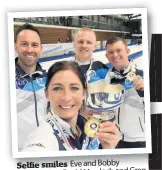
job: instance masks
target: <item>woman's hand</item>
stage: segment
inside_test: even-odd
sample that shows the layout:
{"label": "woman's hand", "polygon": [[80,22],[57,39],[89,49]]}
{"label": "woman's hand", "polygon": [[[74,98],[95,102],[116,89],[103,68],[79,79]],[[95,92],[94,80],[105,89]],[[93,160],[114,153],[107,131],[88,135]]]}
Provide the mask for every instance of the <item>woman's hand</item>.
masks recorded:
{"label": "woman's hand", "polygon": [[112,149],[116,147],[120,139],[120,133],[118,128],[115,124],[115,122],[105,121],[106,122],[101,123],[98,131],[96,134],[96,135],[98,138],[101,144],[103,149]]}

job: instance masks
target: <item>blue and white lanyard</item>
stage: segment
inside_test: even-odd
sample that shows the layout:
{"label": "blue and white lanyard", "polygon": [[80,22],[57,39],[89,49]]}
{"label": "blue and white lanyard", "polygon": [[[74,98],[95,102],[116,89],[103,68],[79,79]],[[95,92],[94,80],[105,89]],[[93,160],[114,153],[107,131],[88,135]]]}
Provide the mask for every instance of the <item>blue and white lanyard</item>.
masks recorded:
{"label": "blue and white lanyard", "polygon": [[[52,113],[51,114],[51,115],[47,117],[46,121],[50,123],[48,124],[51,124],[54,130],[57,131],[57,134],[60,139],[61,142],[62,140],[62,143],[66,150],[76,150],[78,149],[74,146],[71,146],[68,140],[69,137],[70,139],[70,135],[67,132],[65,128],[59,124],[59,120],[57,120],[61,118],[58,117],[57,119],[57,116]],[[83,147],[82,145],[82,150],[87,148],[88,147],[89,139],[87,136],[85,140],[84,138]],[[71,136],[75,137],[72,134],[71,135]]]}
{"label": "blue and white lanyard", "polygon": [[[90,65],[86,73],[86,83],[88,84],[90,82],[90,78],[93,71],[95,75],[95,71],[94,70],[90,70],[92,69],[92,65],[94,60],[95,59],[91,58],[90,63]],[[80,65],[78,61],[75,59],[76,62]]]}

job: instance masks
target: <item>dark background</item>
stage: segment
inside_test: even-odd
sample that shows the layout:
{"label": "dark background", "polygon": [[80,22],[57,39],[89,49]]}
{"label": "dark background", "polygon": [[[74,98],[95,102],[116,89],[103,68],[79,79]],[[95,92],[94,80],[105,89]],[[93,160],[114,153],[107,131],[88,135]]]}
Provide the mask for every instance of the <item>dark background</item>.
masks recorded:
{"label": "dark background", "polygon": [[[161,63],[162,59],[162,34],[152,34],[151,44],[150,59],[150,101],[153,102],[162,102],[162,82],[161,84],[162,78],[162,67],[161,69],[162,61]],[[149,169],[152,170],[161,170],[162,168],[162,144],[161,136],[162,130],[162,115],[160,114],[154,114],[152,115],[151,116],[151,121],[152,141],[152,154],[149,154]]]}

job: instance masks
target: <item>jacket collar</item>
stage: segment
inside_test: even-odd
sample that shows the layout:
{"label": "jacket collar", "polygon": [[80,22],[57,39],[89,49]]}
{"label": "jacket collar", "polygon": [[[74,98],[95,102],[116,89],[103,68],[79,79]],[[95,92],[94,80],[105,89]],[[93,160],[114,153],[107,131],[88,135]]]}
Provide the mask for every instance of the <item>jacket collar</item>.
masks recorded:
{"label": "jacket collar", "polygon": [[[15,70],[16,74],[20,75],[20,77],[24,77],[29,76],[29,74],[25,73],[23,69],[19,66],[18,61],[18,56],[15,60]],[[37,62],[36,69],[36,71],[30,75],[39,74],[42,75],[42,74],[46,72],[46,71],[42,69],[41,65]]]}

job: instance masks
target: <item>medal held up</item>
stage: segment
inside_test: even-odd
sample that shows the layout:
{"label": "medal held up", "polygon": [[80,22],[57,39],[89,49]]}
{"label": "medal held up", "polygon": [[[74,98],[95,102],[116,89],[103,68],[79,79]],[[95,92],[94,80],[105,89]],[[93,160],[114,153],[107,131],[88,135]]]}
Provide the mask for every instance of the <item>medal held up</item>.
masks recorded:
{"label": "medal held up", "polygon": [[133,81],[135,80],[136,76],[136,66],[137,68],[136,64],[135,64],[132,62],[131,61],[129,68],[128,66],[129,70],[128,72],[128,69],[126,69],[127,73],[125,77],[126,77],[125,82],[126,86],[128,87],[132,87],[133,85]]}

